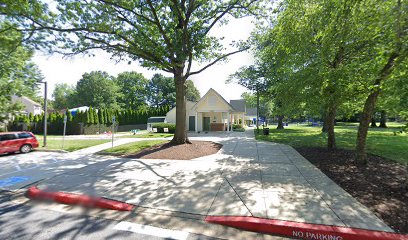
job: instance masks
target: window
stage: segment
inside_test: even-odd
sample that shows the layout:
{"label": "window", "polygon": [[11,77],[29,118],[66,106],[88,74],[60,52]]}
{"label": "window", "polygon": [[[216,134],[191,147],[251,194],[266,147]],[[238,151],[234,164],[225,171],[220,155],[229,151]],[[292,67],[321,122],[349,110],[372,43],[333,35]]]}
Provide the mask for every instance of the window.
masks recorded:
{"label": "window", "polygon": [[209,96],[208,99],[208,105],[211,106],[216,106],[217,100],[216,96]]}
{"label": "window", "polygon": [[14,134],[3,134],[5,135],[0,135],[0,141],[3,141],[12,140],[16,139],[16,135]]}
{"label": "window", "polygon": [[22,139],[25,138],[31,138],[32,137],[31,134],[27,133],[18,133],[18,138]]}

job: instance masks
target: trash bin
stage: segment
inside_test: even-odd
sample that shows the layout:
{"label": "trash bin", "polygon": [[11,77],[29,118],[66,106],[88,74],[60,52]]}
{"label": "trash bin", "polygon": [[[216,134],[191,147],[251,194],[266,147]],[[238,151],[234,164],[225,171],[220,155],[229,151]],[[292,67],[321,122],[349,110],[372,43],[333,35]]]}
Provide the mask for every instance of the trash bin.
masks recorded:
{"label": "trash bin", "polygon": [[269,128],[263,128],[263,135],[269,135]]}

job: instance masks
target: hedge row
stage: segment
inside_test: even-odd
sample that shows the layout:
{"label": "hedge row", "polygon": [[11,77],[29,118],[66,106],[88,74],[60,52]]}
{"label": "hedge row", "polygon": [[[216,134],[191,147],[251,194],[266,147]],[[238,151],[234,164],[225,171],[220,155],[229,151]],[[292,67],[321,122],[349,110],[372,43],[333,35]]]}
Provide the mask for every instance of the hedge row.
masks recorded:
{"label": "hedge row", "polygon": [[[63,122],[65,115],[67,118],[67,134],[84,134],[109,131],[109,128],[111,128],[113,115],[116,119],[114,124],[119,125],[125,125],[146,124],[148,118],[152,116],[164,116],[169,111],[170,107],[168,106],[164,106],[159,108],[151,108],[136,110],[129,109],[125,110],[95,109],[91,107],[85,111],[76,112],[74,115],[68,111],[64,114],[56,112],[48,114],[47,120],[48,132],[50,134],[60,134],[63,130]],[[26,130],[36,133],[43,133],[43,128],[44,114],[35,116],[30,113],[29,115],[19,115],[15,117],[14,121],[9,124],[8,128],[15,131]]]}

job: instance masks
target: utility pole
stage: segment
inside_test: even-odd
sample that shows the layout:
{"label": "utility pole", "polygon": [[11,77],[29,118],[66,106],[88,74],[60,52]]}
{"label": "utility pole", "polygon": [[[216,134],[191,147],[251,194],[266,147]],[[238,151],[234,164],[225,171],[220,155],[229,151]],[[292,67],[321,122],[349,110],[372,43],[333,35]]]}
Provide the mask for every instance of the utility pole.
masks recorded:
{"label": "utility pole", "polygon": [[44,132],[43,143],[43,147],[46,147],[47,143],[46,139],[47,135],[47,81],[38,81],[38,83],[43,83],[44,85],[44,120],[43,118],[44,126]]}
{"label": "utility pole", "polygon": [[256,123],[257,132],[259,135],[259,107],[260,99],[260,95],[258,87],[258,84],[256,87],[257,106],[256,111],[257,116]]}

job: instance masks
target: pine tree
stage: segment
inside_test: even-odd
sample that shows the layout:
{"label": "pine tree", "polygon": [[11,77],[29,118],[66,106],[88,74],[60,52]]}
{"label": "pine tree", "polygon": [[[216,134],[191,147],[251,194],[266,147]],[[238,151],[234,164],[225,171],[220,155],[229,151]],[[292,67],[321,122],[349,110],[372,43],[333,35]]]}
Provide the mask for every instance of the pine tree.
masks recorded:
{"label": "pine tree", "polygon": [[112,124],[112,118],[111,109],[108,109],[107,112],[107,122],[109,125]]}
{"label": "pine tree", "polygon": [[73,117],[71,112],[68,110],[67,111],[66,115],[67,117],[67,122],[72,122],[73,121]]}
{"label": "pine tree", "polygon": [[104,115],[104,109],[99,109],[98,113],[99,121],[100,124],[105,124]]}
{"label": "pine tree", "polygon": [[89,110],[87,110],[85,111],[86,121],[84,121],[84,123],[89,124],[90,124],[90,117]]}
{"label": "pine tree", "polygon": [[94,120],[94,124],[99,124],[99,120],[98,111],[100,110],[96,109],[93,109]]}
{"label": "pine tree", "polygon": [[31,113],[29,113],[29,121],[32,122],[33,122],[34,118],[33,114]]}

